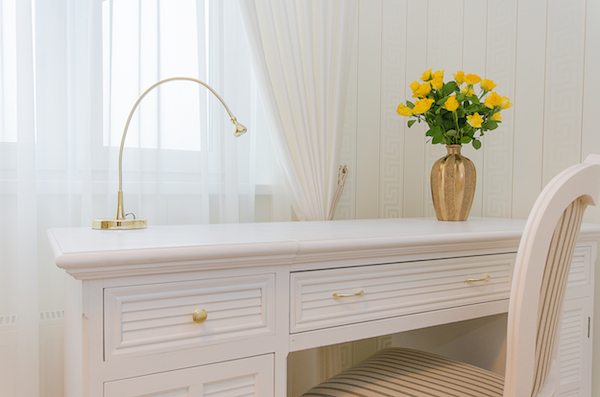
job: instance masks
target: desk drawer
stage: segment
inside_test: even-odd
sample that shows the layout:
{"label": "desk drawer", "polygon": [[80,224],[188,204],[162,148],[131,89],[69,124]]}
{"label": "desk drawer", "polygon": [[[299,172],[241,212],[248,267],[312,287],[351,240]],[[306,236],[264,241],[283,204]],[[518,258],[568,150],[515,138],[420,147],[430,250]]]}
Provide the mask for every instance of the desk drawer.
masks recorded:
{"label": "desk drawer", "polygon": [[[509,298],[510,285],[515,254],[496,255],[428,261],[389,264],[293,273],[291,277],[291,332],[294,333],[390,317],[429,311]],[[489,275],[489,280],[468,282],[467,279],[485,279]],[[341,294],[342,297],[334,298],[334,294]]]}
{"label": "desk drawer", "polygon": [[273,397],[273,380],[274,364],[273,354],[202,366],[109,382],[104,383],[104,397],[173,397],[177,396],[216,397],[239,397],[244,396]]}
{"label": "desk drawer", "polygon": [[[274,333],[274,296],[275,274],[263,274],[243,277],[232,277],[109,288],[104,289],[104,323],[105,361],[126,357],[142,356],[179,349],[183,349]],[[199,325],[193,321],[193,313],[198,309],[204,309],[207,313],[207,320]]]}

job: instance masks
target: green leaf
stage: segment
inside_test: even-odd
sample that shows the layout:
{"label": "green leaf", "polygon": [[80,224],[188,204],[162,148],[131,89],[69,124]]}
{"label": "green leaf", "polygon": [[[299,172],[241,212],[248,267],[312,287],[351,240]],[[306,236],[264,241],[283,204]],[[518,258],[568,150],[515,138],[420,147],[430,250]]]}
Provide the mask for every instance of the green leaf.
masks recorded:
{"label": "green leaf", "polygon": [[470,95],[470,98],[474,103],[479,105],[480,103],[480,102],[477,96],[476,95],[472,95],[471,97]]}
{"label": "green leaf", "polygon": [[479,106],[475,104],[468,106],[466,109],[467,112],[472,113],[478,112],[479,108]]}
{"label": "green leaf", "polygon": [[432,144],[437,144],[442,142],[443,137],[440,135],[433,137],[432,142]]}
{"label": "green leaf", "polygon": [[459,101],[463,101],[465,99],[465,95],[462,93],[460,93],[456,95],[456,99]]}
{"label": "green leaf", "polygon": [[452,129],[451,129],[447,131],[446,132],[447,135],[452,137],[457,135],[457,134],[456,130]]}
{"label": "green leaf", "polygon": [[415,105],[410,101],[407,100],[407,107],[410,107],[408,108],[413,109]]}
{"label": "green leaf", "polygon": [[488,130],[493,130],[497,128],[498,126],[498,122],[493,120],[488,120],[481,126],[484,128]]}
{"label": "green leaf", "polygon": [[445,104],[445,103],[448,98],[447,96],[445,97],[444,97],[440,99],[436,102],[436,105],[441,105]]}
{"label": "green leaf", "polygon": [[426,133],[426,134],[424,135],[433,137],[434,135],[434,133],[432,129],[429,129]]}
{"label": "green leaf", "polygon": [[449,82],[443,86],[442,90],[441,90],[443,95],[447,95],[446,96],[453,92],[458,90],[458,87],[456,83],[457,82],[451,81]]}
{"label": "green leaf", "polygon": [[482,142],[476,139],[475,138],[472,142],[472,146],[476,149],[477,149],[481,148],[482,144],[480,143]]}
{"label": "green leaf", "polygon": [[415,120],[409,120],[408,122],[408,126],[409,128],[417,121]]}
{"label": "green leaf", "polygon": [[471,142],[472,138],[470,136],[466,135],[465,134],[462,138],[461,136],[461,143],[467,143]]}

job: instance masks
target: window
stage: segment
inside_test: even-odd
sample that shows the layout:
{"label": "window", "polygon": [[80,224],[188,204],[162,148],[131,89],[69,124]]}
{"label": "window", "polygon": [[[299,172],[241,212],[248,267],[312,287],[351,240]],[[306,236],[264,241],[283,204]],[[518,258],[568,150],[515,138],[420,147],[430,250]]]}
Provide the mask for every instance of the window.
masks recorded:
{"label": "window", "polygon": [[[237,2],[233,0],[218,1],[186,0],[103,0],[103,42],[104,128],[102,144],[105,148],[119,147],[126,119],[135,101],[148,87],[162,79],[177,76],[194,77],[206,82],[221,95],[239,121],[248,127],[249,137],[235,141],[241,179],[248,171],[248,162],[253,161],[254,173],[258,184],[271,184],[273,155],[267,134],[265,118],[250,65],[250,52]],[[126,148],[137,148],[138,154],[130,153],[124,155],[124,167],[127,172],[127,160],[138,159],[158,149],[172,172],[199,170],[203,160],[207,165],[205,169],[213,175],[222,173],[220,166],[230,150],[224,146],[231,140],[233,128],[221,103],[205,88],[190,81],[164,83],[145,97],[132,118],[125,144]]]}

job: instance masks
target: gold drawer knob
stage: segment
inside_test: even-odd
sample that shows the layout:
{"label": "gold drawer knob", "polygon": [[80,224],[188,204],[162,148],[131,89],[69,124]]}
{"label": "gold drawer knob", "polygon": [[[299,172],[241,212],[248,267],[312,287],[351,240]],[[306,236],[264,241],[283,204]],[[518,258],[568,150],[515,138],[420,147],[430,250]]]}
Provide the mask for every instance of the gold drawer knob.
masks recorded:
{"label": "gold drawer knob", "polygon": [[487,277],[478,279],[469,278],[465,281],[469,282],[467,283],[480,282],[488,281],[492,278],[488,275],[485,276]]}
{"label": "gold drawer knob", "polygon": [[206,321],[207,317],[207,312],[203,309],[197,309],[193,314],[193,321],[197,324],[201,324]]}
{"label": "gold drawer knob", "polygon": [[335,293],[333,294],[333,298],[340,298],[357,296],[361,296],[365,294],[364,290],[360,290],[359,292],[355,293]]}

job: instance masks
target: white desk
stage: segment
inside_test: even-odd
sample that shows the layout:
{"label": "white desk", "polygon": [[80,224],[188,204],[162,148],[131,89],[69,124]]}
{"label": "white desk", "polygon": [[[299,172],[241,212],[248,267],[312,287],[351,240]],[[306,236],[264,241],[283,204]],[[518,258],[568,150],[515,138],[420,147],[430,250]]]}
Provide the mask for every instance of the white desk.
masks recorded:
{"label": "white desk", "polygon": [[[68,326],[82,336],[71,340],[73,353],[66,358],[70,379],[66,388],[75,396],[237,396],[242,389],[248,396],[286,396],[286,364],[288,352],[500,313],[507,311],[513,263],[524,221],[474,218],[466,222],[440,222],[430,219],[391,219],[346,221],[170,226],[153,226],[141,231],[101,231],[84,228],[51,229],[48,234],[58,265],[84,284],[72,290],[82,298],[81,311]],[[566,318],[579,326],[576,331],[577,347],[569,352],[578,365],[578,380],[565,383],[585,395],[590,385],[591,339],[587,338],[587,322],[592,310],[594,269],[600,227],[584,226],[578,243],[567,294]],[[202,325],[192,322],[192,313],[201,307],[207,311],[208,318]],[[489,275],[489,281],[465,281],[469,279],[482,279]],[[333,293],[356,295],[334,298]]]}

